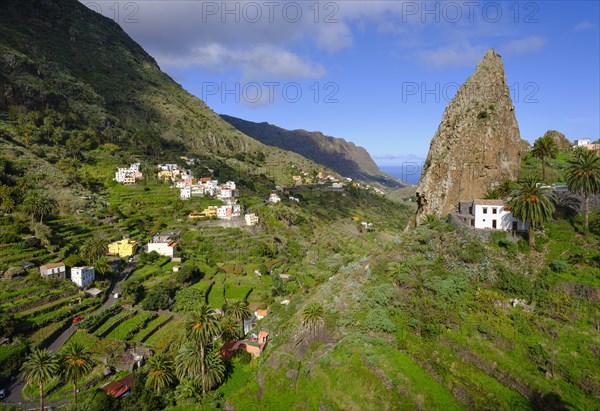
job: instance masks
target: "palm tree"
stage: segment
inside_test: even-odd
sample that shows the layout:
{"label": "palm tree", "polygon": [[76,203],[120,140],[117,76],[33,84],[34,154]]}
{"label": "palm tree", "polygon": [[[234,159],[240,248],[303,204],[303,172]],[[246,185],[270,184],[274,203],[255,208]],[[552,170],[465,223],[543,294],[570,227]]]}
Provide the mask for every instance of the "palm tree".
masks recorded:
{"label": "palm tree", "polygon": [[225,311],[227,315],[231,316],[237,320],[241,323],[241,335],[244,336],[244,320],[250,317],[251,314],[248,308],[248,302],[245,300],[235,300],[232,302],[227,303]]}
{"label": "palm tree", "polygon": [[22,206],[25,212],[31,216],[33,223],[36,217],[39,217],[39,223],[43,222],[43,218],[47,215],[53,213],[56,209],[58,205],[57,200],[42,192],[32,191],[26,195],[23,201]]}
{"label": "palm tree", "polygon": [[205,358],[206,377],[206,381],[207,387],[211,389],[215,387],[223,381],[225,377],[225,365],[220,355],[218,350],[211,346],[207,352]]}
{"label": "palm tree", "polygon": [[75,342],[71,342],[66,348],[62,361],[64,367],[63,370],[65,376],[73,382],[73,386],[75,402],[75,408],[77,409],[78,398],[77,397],[77,383],[79,379],[90,372],[94,366],[91,355],[81,343]]}
{"label": "palm tree", "polygon": [[589,199],[590,195],[600,193],[600,157],[594,151],[586,150],[577,155],[574,159],[570,160],[567,169],[567,174],[566,178],[568,187],[570,191],[577,192],[584,195],[584,226],[587,230],[589,226]]}
{"label": "palm tree", "polygon": [[204,360],[206,347],[211,343],[213,338],[221,334],[220,323],[217,313],[204,304],[198,308],[195,312],[191,314],[187,321],[185,329],[186,338],[196,344],[199,351],[200,374],[202,383],[203,393],[206,393],[206,378]]}
{"label": "palm tree", "polygon": [[556,158],[557,153],[558,149],[556,143],[552,138],[548,136],[543,137],[539,138],[535,141],[531,154],[535,157],[540,158],[542,166],[542,181],[546,182],[546,160],[552,158]]}
{"label": "palm tree", "polygon": [[196,403],[201,400],[202,392],[201,388],[197,380],[185,378],[186,379],[181,380],[175,391],[175,396],[178,404]]}
{"label": "palm tree", "polygon": [[111,267],[106,256],[101,257],[95,261],[94,266],[95,271],[103,277],[107,274],[106,273],[110,271]]}
{"label": "palm tree", "polygon": [[307,326],[313,335],[316,333],[316,328],[324,323],[324,315],[325,313],[323,308],[320,304],[316,303],[310,303],[302,312],[302,325]]}
{"label": "palm tree", "polygon": [[222,335],[223,340],[228,341],[236,340],[239,337],[238,332],[239,334],[238,320],[230,316],[226,316],[228,317],[223,318],[221,325]]}
{"label": "palm tree", "polygon": [[484,195],[484,199],[498,199],[508,197],[514,189],[514,182],[510,180],[503,180],[499,185],[492,189],[489,189]]}
{"label": "palm tree", "polygon": [[85,241],[80,250],[81,255],[84,260],[91,261],[95,262],[97,260],[108,252],[108,242],[104,239],[91,237]]}
{"label": "palm tree", "polygon": [[[177,376],[180,381],[193,380],[197,380],[202,378],[202,373],[204,373],[204,382],[202,386],[203,393],[223,381],[225,374],[225,366],[218,352],[211,343],[202,350],[200,346],[191,342],[183,345],[180,350],[175,360],[176,363],[175,370]],[[204,361],[201,360],[201,356],[204,356]]]}
{"label": "palm tree", "polygon": [[205,355],[205,347],[201,349],[199,344],[190,341],[181,346],[175,360],[175,373],[178,379],[183,382],[187,379],[202,379],[202,375],[204,374],[202,357]]}
{"label": "palm tree", "polygon": [[29,385],[38,385],[40,396],[40,409],[44,410],[44,403],[43,398],[44,394],[43,387],[48,382],[59,372],[59,360],[46,349],[40,349],[34,348],[26,361],[22,364],[21,371],[28,386]]}
{"label": "palm tree", "polygon": [[160,396],[160,390],[172,384],[175,380],[173,362],[167,358],[159,355],[155,355],[149,360],[147,365],[149,370],[146,382],[146,386],[156,390]]}
{"label": "palm tree", "polygon": [[516,190],[513,193],[513,197],[509,202],[509,206],[514,216],[528,225],[529,244],[531,247],[535,246],[535,228],[539,227],[550,218],[555,210],[554,199],[554,195],[545,190],[540,187],[535,178],[528,177],[523,180],[518,182]]}

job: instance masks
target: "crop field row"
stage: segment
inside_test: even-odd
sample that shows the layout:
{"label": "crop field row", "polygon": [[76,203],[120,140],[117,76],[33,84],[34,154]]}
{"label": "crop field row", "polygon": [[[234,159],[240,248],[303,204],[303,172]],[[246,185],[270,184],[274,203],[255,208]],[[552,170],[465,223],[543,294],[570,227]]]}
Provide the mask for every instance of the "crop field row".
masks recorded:
{"label": "crop field row", "polygon": [[108,334],[106,338],[122,340],[126,340],[128,335],[132,329],[134,329],[142,324],[149,318],[156,314],[150,313],[137,313],[132,317],[125,321],[121,323]]}
{"label": "crop field row", "polygon": [[137,342],[141,342],[145,340],[152,331],[157,327],[162,324],[166,324],[167,320],[171,317],[160,316],[147,323],[146,326],[136,333],[130,341]]}
{"label": "crop field row", "polygon": [[135,313],[131,310],[124,310],[115,316],[110,318],[106,321],[98,328],[96,330],[93,334],[99,337],[109,330],[112,326],[121,321],[125,318]]}

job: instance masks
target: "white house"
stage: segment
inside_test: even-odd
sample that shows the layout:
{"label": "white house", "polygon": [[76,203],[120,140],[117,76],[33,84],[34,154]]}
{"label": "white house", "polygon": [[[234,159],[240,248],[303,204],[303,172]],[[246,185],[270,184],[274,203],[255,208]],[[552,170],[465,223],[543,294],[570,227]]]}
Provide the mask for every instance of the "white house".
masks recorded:
{"label": "white house", "polygon": [[464,222],[476,229],[486,229],[510,231],[522,231],[527,230],[528,225],[513,216],[509,208],[503,200],[496,200],[476,199],[471,202],[460,202],[459,209],[458,218],[462,218]]}
{"label": "white house", "polygon": [[233,190],[230,188],[223,186],[222,186],[218,192],[218,196],[217,196],[220,200],[224,201],[233,197]]}
{"label": "white house", "polygon": [[152,239],[147,245],[148,253],[155,251],[160,255],[161,255],[173,258],[176,252],[177,243],[171,240],[169,236],[161,235],[155,235]]}
{"label": "white house", "polygon": [[94,267],[88,266],[84,266],[82,267],[75,267],[71,268],[71,278],[72,282],[79,286],[81,288],[83,288],[95,281],[95,271]]}
{"label": "white house", "polygon": [[40,273],[43,277],[53,279],[64,280],[66,277],[66,267],[64,263],[61,262],[57,263],[51,263],[40,266]]}
{"label": "white house", "polygon": [[591,142],[590,139],[579,139],[574,141],[576,147],[577,146],[585,146],[590,145]]}
{"label": "white house", "polygon": [[205,195],[206,191],[206,189],[201,185],[192,185],[191,188],[191,196],[194,197],[202,197]]}
{"label": "white house", "polygon": [[183,199],[190,199],[192,195],[192,187],[187,186],[189,187],[184,187],[180,189],[180,198]]}
{"label": "white house", "polygon": [[281,198],[275,193],[271,193],[271,194],[268,200],[271,203],[277,203],[281,202]]}
{"label": "white house", "polygon": [[118,168],[115,174],[115,180],[120,183],[127,184],[135,184],[136,179],[144,177],[140,171],[140,163],[131,164],[129,168]]}
{"label": "white house", "polygon": [[245,217],[245,224],[248,226],[253,226],[259,223],[259,218],[257,214],[256,213],[252,213],[250,214],[245,214],[244,219]]}
{"label": "white house", "polygon": [[241,208],[239,204],[231,204],[227,205],[221,206],[217,208],[217,217],[220,219],[231,219],[235,217],[239,217],[240,215]]}

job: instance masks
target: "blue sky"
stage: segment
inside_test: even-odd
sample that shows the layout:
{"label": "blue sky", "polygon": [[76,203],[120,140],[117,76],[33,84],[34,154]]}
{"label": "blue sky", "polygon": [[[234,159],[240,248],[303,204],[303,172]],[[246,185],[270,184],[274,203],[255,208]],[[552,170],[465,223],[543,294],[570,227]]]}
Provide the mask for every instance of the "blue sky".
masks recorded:
{"label": "blue sky", "polygon": [[399,1],[166,1],[157,0],[116,2],[112,1],[81,1],[87,6],[115,20],[157,60],[162,69],[189,91],[204,100],[216,112],[259,122],[265,121],[290,129],[318,130],[336,137],[342,137],[366,148],[380,165],[394,165],[424,159],[445,107],[488,49],[492,47],[502,55],[522,137],[531,142],[549,129],[559,130],[571,138],[600,138],[600,1],[518,1],[501,2],[455,1],[443,2]]}

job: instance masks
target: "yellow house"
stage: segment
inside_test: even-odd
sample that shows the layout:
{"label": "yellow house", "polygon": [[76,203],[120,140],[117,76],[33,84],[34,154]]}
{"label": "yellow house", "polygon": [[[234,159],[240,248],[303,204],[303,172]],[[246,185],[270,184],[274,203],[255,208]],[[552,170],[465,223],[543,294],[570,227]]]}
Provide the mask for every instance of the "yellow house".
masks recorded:
{"label": "yellow house", "polygon": [[138,244],[136,241],[127,238],[111,243],[108,247],[110,255],[117,255],[122,258],[130,256],[134,254],[137,248]]}
{"label": "yellow house", "polygon": [[217,211],[218,207],[214,206],[209,206],[209,207],[204,210],[203,209],[203,214],[207,217],[217,217]]}
{"label": "yellow house", "polygon": [[160,178],[167,179],[173,177],[173,172],[171,171],[162,171],[158,172],[158,177]]}

